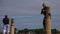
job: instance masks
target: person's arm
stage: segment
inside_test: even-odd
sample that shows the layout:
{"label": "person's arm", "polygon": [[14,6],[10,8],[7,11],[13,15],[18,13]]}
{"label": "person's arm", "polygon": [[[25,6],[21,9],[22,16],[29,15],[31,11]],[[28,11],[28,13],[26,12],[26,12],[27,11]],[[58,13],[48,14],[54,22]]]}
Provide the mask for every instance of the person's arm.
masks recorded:
{"label": "person's arm", "polygon": [[41,11],[41,15],[43,12],[43,8]]}
{"label": "person's arm", "polygon": [[9,25],[9,18],[7,18],[7,22]]}
{"label": "person's arm", "polygon": [[2,22],[5,26],[5,18],[3,18]]}
{"label": "person's arm", "polygon": [[47,11],[43,9],[41,10],[41,14],[45,13]]}
{"label": "person's arm", "polygon": [[4,17],[2,21],[4,24]]}

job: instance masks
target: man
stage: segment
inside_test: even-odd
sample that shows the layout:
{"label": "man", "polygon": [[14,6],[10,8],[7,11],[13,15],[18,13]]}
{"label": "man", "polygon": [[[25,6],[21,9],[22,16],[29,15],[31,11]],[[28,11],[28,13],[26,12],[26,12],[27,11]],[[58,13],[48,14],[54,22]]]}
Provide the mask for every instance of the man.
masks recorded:
{"label": "man", "polygon": [[47,16],[51,16],[50,11],[50,7],[49,7],[44,4],[43,5],[43,9],[42,7],[41,14],[45,15],[44,16],[43,23],[44,29],[45,27],[45,18],[46,20]]}
{"label": "man", "polygon": [[3,34],[7,34],[5,33],[9,34],[9,19],[6,14],[4,19],[3,17]]}

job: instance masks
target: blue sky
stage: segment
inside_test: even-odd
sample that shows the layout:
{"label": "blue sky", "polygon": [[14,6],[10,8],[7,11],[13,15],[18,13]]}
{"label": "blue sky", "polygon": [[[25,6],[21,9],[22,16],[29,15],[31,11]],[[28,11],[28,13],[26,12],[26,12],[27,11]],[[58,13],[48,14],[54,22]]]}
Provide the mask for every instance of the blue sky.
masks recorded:
{"label": "blue sky", "polygon": [[47,3],[45,4],[51,7],[52,20],[51,18],[52,26],[52,28],[56,28],[56,29],[60,30],[60,26],[59,28],[60,24],[60,17],[59,19],[60,15],[60,11],[59,13],[60,9],[60,0],[0,0],[0,27],[1,29],[3,24],[2,23],[2,18],[5,17],[3,16],[7,14],[9,18],[14,18],[14,23],[16,28],[19,29],[29,28],[30,29],[43,28],[42,22],[43,20],[43,15],[40,14],[42,8],[42,4],[45,3]]}

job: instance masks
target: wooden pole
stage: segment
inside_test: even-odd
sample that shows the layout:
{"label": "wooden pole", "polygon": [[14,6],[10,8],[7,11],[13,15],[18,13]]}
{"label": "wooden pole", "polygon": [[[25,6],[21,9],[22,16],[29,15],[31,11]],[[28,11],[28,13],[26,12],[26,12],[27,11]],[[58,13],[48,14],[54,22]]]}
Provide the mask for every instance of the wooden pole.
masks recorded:
{"label": "wooden pole", "polygon": [[12,17],[11,21],[10,32],[10,34],[14,34],[14,19]]}
{"label": "wooden pole", "polygon": [[50,7],[46,7],[48,8],[47,11],[47,15],[45,21],[45,25],[46,29],[45,27],[45,33],[47,34],[51,34],[51,18],[50,11]]}
{"label": "wooden pole", "polygon": [[51,24],[50,17],[49,15],[46,19],[46,24],[45,22],[46,26],[46,29],[45,30],[46,34],[51,34]]}

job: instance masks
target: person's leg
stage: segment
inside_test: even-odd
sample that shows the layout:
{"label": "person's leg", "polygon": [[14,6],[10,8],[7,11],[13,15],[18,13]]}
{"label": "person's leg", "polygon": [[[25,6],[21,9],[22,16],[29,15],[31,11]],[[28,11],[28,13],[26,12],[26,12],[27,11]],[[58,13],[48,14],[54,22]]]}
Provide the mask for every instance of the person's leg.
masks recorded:
{"label": "person's leg", "polygon": [[6,25],[3,25],[3,34],[7,33],[6,32]]}
{"label": "person's leg", "polygon": [[45,16],[43,20],[43,24],[44,30],[46,28],[45,25]]}
{"label": "person's leg", "polygon": [[9,25],[8,23],[6,27],[7,29],[7,34],[9,34]]}

